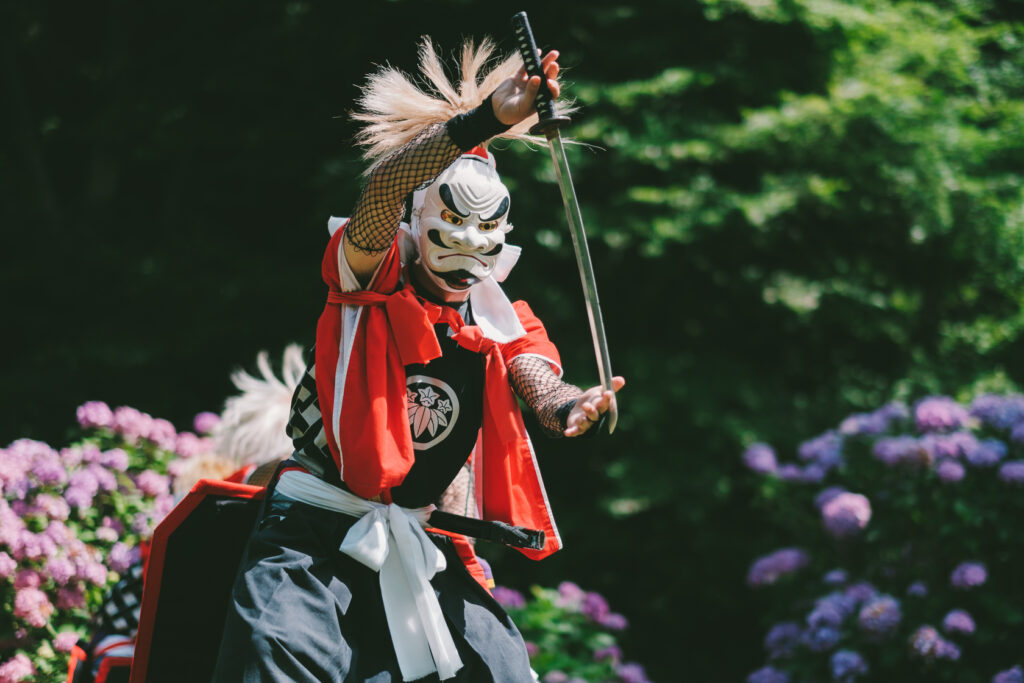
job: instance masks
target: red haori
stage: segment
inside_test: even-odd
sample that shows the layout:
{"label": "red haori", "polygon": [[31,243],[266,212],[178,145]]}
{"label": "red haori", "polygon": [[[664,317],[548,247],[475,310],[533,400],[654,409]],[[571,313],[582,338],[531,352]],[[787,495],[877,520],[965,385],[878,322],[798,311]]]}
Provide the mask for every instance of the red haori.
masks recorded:
{"label": "red haori", "polygon": [[[561,548],[531,445],[508,378],[507,362],[523,353],[538,354],[559,363],[558,351],[547,337],[544,327],[524,302],[512,304],[527,334],[503,345],[485,337],[478,326],[466,325],[455,310],[422,300],[408,284],[402,286],[402,266],[396,244],[391,247],[367,291],[342,292],[339,267],[343,229],[332,235],[323,260],[323,277],[331,291],[317,327],[316,358],[318,396],[328,445],[348,487],[363,498],[390,501],[389,489],[400,484],[416,460],[407,417],[405,363],[425,363],[441,355],[433,325],[442,320],[454,329],[453,340],[463,347],[485,355],[485,388],[482,432],[474,453],[482,470],[482,515],[487,519],[543,530],[547,540],[543,550],[521,550],[528,556],[537,560]],[[345,373],[338,425],[334,422],[336,385],[340,356],[343,305],[361,306],[351,345],[351,360]],[[339,429],[339,425],[355,425],[352,429]]]}

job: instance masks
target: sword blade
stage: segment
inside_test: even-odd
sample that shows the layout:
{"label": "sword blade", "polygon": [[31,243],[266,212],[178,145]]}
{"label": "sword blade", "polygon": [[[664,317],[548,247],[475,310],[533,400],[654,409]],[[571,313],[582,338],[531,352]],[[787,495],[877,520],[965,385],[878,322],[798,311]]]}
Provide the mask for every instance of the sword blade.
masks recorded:
{"label": "sword blade", "polygon": [[[557,128],[551,127],[546,133],[559,187],[561,193],[583,287],[584,298],[597,360],[600,383],[606,390],[612,390],[612,373],[607,341],[597,291],[596,281],[581,213],[571,177],[563,143]],[[617,411],[614,404],[609,409],[607,415],[608,434],[613,432],[617,422]]]}

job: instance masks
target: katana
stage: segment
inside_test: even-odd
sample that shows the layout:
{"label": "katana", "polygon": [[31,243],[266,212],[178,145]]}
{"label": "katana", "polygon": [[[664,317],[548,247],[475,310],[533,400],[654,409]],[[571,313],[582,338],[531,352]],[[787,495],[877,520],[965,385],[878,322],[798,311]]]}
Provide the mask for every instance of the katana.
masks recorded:
{"label": "katana", "polygon": [[[600,383],[604,389],[612,391],[612,374],[607,341],[598,296],[594,272],[581,213],[572,180],[563,142],[560,135],[560,128],[570,122],[570,117],[558,114],[549,91],[534,38],[525,12],[521,12],[512,17],[513,32],[528,75],[541,77],[541,84],[536,100],[539,122],[529,131],[534,134],[542,134],[546,137],[551,154],[579,269],[595,353],[597,359]],[[617,421],[617,411],[613,403],[603,418],[609,434],[613,432]]]}

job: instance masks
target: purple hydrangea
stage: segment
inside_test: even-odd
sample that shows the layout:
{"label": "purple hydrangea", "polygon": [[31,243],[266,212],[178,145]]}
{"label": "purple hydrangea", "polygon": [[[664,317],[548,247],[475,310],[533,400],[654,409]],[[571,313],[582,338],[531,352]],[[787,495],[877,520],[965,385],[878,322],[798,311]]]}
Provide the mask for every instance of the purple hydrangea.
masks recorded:
{"label": "purple hydrangea", "polygon": [[821,506],[821,514],[826,529],[834,536],[838,538],[853,536],[865,528],[871,518],[871,507],[870,502],[864,495],[846,492],[842,492],[831,498]]}
{"label": "purple hydrangea", "polygon": [[643,667],[637,663],[629,662],[616,666],[616,673],[623,683],[650,683]]}
{"label": "purple hydrangea", "polygon": [[934,627],[925,625],[917,629],[911,636],[910,641],[911,651],[913,655],[926,660],[949,660],[954,661],[960,658],[960,650],[958,646],[942,637]]}
{"label": "purple hydrangea", "polygon": [[554,670],[546,673],[541,680],[544,683],[568,683],[569,678],[567,674],[559,670]]}
{"label": "purple hydrangea", "polygon": [[1018,395],[999,396],[999,395],[981,395],[973,400],[970,406],[970,414],[997,429],[1005,430],[1009,429],[1019,422],[1024,421],[1024,396]]}
{"label": "purple hydrangea", "polygon": [[763,645],[768,652],[770,659],[786,658],[793,655],[800,640],[803,630],[799,624],[791,621],[777,623],[767,632]]}
{"label": "purple hydrangea", "polygon": [[614,612],[610,612],[600,619],[598,623],[605,628],[612,631],[624,631],[628,626],[628,621],[624,615]]}
{"label": "purple hydrangea", "polygon": [[1024,422],[1020,422],[1013,427],[1010,434],[1010,440],[1015,443],[1020,444],[1024,443]]}
{"label": "purple hydrangea", "polygon": [[830,665],[832,673],[833,681],[840,683],[850,683],[859,675],[868,673],[868,666],[866,660],[859,653],[849,650],[838,650],[832,656],[830,660]]}
{"label": "purple hydrangea", "polygon": [[763,474],[770,474],[776,472],[778,465],[775,452],[768,444],[762,443],[753,443],[744,453],[743,458],[745,465],[751,470],[756,473]]}
{"label": "purple hydrangea", "polygon": [[927,455],[917,439],[911,436],[897,436],[879,439],[875,443],[872,450],[874,457],[890,467],[903,462],[916,462]]}
{"label": "purple hydrangea", "polygon": [[776,473],[779,478],[785,481],[803,481],[803,468],[793,463],[786,463],[779,466]]}
{"label": "purple hydrangea", "polygon": [[1015,666],[1010,669],[997,673],[992,679],[992,683],[1024,683],[1024,669],[1020,666]]}
{"label": "purple hydrangea", "polygon": [[917,428],[920,432],[949,431],[967,426],[970,421],[970,415],[966,409],[951,398],[944,396],[931,396],[923,399],[917,403],[914,409],[914,417]]}
{"label": "purple hydrangea", "polygon": [[595,622],[600,623],[610,612],[609,606],[605,598],[598,593],[594,592],[587,592],[584,597],[581,606],[581,612],[586,616]]}
{"label": "purple hydrangea", "polygon": [[858,616],[858,621],[862,629],[873,637],[884,637],[891,634],[898,626],[902,617],[899,602],[890,595],[881,595],[867,602],[861,609]]}
{"label": "purple hydrangea", "polygon": [[823,578],[823,582],[827,585],[841,585],[847,582],[848,578],[847,572],[841,568],[828,571]]}
{"label": "purple hydrangea", "polygon": [[83,404],[76,409],[76,414],[77,420],[80,426],[85,429],[110,427],[113,422],[113,413],[107,404],[101,401],[90,401]]}
{"label": "purple hydrangea", "polygon": [[976,562],[963,562],[955,568],[951,574],[950,581],[952,586],[959,589],[970,589],[981,585],[985,583],[987,579],[987,570],[984,564]]}
{"label": "purple hydrangea", "polygon": [[559,606],[578,610],[582,604],[585,593],[578,585],[570,581],[562,581],[557,588],[559,594],[556,602]]}
{"label": "purple hydrangea", "polygon": [[999,471],[999,476],[1001,480],[1009,484],[1019,485],[1024,484],[1024,461],[1018,460],[1007,462],[1000,466]]}
{"label": "purple hydrangea", "polygon": [[801,644],[813,652],[824,652],[832,649],[839,643],[841,636],[840,630],[832,626],[810,627],[801,634]]}
{"label": "purple hydrangea", "polygon": [[948,483],[956,483],[960,481],[965,477],[966,471],[963,465],[957,461],[949,459],[943,459],[936,466],[936,472],[941,481]]}
{"label": "purple hydrangea", "polygon": [[986,439],[978,443],[975,448],[968,450],[965,454],[965,458],[970,465],[977,467],[990,467],[996,465],[1006,456],[1007,450],[1006,444],[999,440],[995,439]]}
{"label": "purple hydrangea", "polygon": [[927,454],[930,461],[942,458],[959,458],[973,451],[979,447],[979,442],[973,434],[967,431],[957,431],[952,433],[934,433],[924,435],[919,441],[920,446]]}
{"label": "purple hydrangea", "polygon": [[769,666],[767,666],[751,673],[746,679],[746,683],[789,683],[790,679],[786,673]]}
{"label": "purple hydrangea", "polygon": [[808,564],[809,558],[804,550],[797,548],[783,548],[761,557],[754,561],[748,572],[747,579],[748,584],[752,586],[761,586],[773,584],[784,576],[794,573]]}
{"label": "purple hydrangea", "polygon": [[497,602],[505,608],[520,609],[526,606],[526,600],[522,593],[514,589],[502,586],[495,586],[491,591],[492,595]]}
{"label": "purple hydrangea", "polygon": [[801,460],[816,463],[826,469],[830,469],[839,465],[842,460],[842,438],[834,431],[828,431],[816,437],[800,444],[798,448],[798,454]]}
{"label": "purple hydrangea", "polygon": [[927,585],[921,581],[915,581],[909,585],[906,592],[908,596],[917,597],[925,597],[928,593]]}
{"label": "purple hydrangea", "polygon": [[843,592],[846,595],[854,599],[859,603],[865,603],[877,597],[878,593],[877,589],[871,584],[867,582],[861,582],[847,587]]}
{"label": "purple hydrangea", "polygon": [[947,633],[961,633],[967,635],[973,634],[975,630],[975,623],[972,617],[967,611],[960,609],[951,610],[944,618],[943,623],[943,630]]}
{"label": "purple hydrangea", "polygon": [[596,663],[607,659],[615,663],[620,662],[622,655],[620,648],[614,645],[594,650],[593,659]]}

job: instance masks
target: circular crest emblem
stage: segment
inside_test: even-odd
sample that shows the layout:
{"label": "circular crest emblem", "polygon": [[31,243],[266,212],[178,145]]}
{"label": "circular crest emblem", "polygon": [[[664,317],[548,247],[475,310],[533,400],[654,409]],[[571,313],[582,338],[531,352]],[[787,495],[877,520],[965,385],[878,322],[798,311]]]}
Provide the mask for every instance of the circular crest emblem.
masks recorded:
{"label": "circular crest emblem", "polygon": [[459,403],[454,391],[448,384],[438,379],[421,375],[415,375],[407,377],[407,408],[414,449],[425,450],[444,440],[453,429],[459,415]]}

